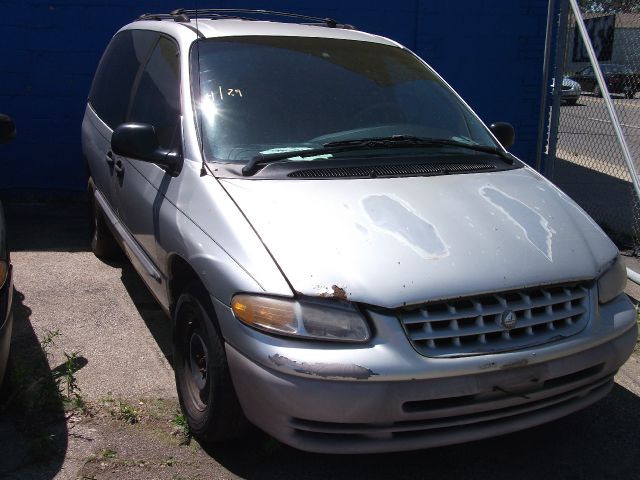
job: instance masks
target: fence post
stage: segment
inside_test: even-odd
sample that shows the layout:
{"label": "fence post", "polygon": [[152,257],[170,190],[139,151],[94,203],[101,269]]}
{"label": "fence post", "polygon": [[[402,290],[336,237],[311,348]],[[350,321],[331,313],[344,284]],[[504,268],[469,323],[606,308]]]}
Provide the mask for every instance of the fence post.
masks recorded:
{"label": "fence post", "polygon": [[547,130],[548,106],[550,61],[553,42],[553,28],[555,16],[555,0],[549,0],[548,8],[543,66],[541,97],[540,111],[538,122],[538,138],[536,155],[535,160],[535,169],[541,173],[543,167],[544,147],[547,141],[546,134]]}
{"label": "fence post", "polygon": [[547,155],[545,161],[543,175],[547,178],[553,181],[560,116],[560,108],[565,65],[565,50],[566,52],[569,6],[567,0],[559,0],[559,25],[558,25],[554,67],[554,83],[549,131]]}

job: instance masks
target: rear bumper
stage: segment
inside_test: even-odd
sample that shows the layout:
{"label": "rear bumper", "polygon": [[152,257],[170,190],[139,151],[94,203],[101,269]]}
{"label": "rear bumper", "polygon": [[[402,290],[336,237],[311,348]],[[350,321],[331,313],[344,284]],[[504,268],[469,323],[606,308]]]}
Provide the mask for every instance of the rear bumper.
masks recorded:
{"label": "rear bumper", "polygon": [[12,305],[13,285],[12,269],[10,265],[8,280],[0,291],[0,385],[3,381],[9,354],[13,320],[11,305]]}
{"label": "rear bumper", "polygon": [[[509,362],[490,367],[479,357],[474,372],[455,373],[446,368],[438,371],[437,362],[429,361],[430,372],[428,377],[403,378],[364,368],[351,362],[348,366],[329,361],[327,352],[317,351],[315,362],[292,359],[283,355],[270,355],[271,364],[260,363],[227,343],[227,355],[235,388],[244,411],[250,421],[282,442],[303,450],[326,453],[364,453],[398,451],[433,447],[470,441],[511,432],[548,422],[584,408],[605,396],[613,386],[613,376],[633,351],[637,335],[635,320],[600,343],[580,350],[562,344],[531,349],[528,353],[529,362]],[[626,317],[626,303],[621,300],[615,310]],[[565,346],[566,355],[550,354],[551,350]],[[445,360],[449,366],[461,359]]]}

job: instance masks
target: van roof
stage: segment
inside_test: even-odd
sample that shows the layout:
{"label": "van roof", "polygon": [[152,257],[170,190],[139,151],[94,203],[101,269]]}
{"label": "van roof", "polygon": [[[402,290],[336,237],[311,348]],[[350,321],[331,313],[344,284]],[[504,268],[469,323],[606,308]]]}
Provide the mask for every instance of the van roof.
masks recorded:
{"label": "van roof", "polygon": [[[158,14],[145,14],[141,16],[134,22],[128,25],[123,29],[133,29],[140,28],[165,31],[170,30],[180,37],[182,32],[190,30],[201,38],[210,38],[230,36],[290,36],[347,39],[371,42],[399,46],[396,42],[383,37],[356,30],[353,26],[339,23],[329,18],[312,17],[304,15],[260,10],[220,9],[190,10],[179,9],[170,13]],[[280,17],[294,20],[297,22],[279,22],[263,18]]]}

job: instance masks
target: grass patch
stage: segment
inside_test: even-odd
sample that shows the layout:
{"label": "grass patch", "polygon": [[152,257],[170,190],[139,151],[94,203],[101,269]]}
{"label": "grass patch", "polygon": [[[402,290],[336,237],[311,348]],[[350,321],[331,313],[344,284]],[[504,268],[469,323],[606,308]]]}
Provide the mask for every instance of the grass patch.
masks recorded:
{"label": "grass patch", "polygon": [[116,451],[109,448],[108,448],[101,450],[98,454],[99,458],[106,459],[111,459],[116,458],[117,454],[117,452]]}
{"label": "grass patch", "polygon": [[112,409],[111,414],[116,418],[132,425],[138,423],[141,418],[141,411],[132,405],[126,402],[122,401],[118,401],[114,409]]}
{"label": "grass patch", "polygon": [[192,435],[186,417],[180,410],[174,414],[172,421],[175,427],[175,433],[181,437],[180,445],[187,445],[191,443]]}

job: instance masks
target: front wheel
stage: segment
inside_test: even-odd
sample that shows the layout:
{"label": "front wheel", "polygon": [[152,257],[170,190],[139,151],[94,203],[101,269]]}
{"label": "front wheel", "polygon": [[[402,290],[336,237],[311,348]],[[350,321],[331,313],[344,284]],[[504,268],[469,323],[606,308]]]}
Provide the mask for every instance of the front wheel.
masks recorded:
{"label": "front wheel", "polygon": [[222,338],[214,323],[215,315],[206,290],[198,283],[191,283],[179,297],[174,313],[174,369],[180,405],[193,435],[200,440],[215,442],[236,438],[242,435],[246,429],[247,423],[240,406],[231,380]]}
{"label": "front wheel", "polygon": [[625,97],[629,99],[633,99],[635,95],[636,92],[630,91],[625,93]]}

